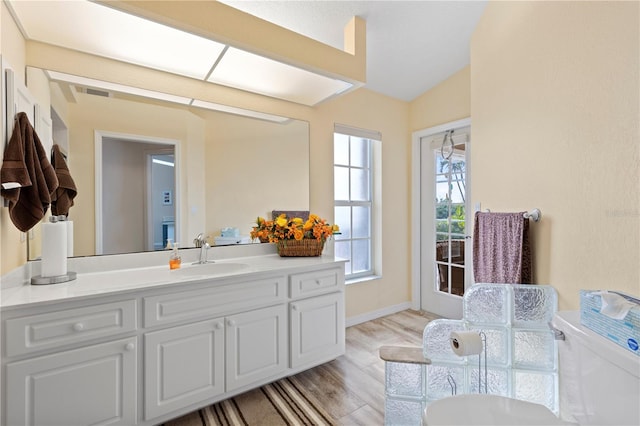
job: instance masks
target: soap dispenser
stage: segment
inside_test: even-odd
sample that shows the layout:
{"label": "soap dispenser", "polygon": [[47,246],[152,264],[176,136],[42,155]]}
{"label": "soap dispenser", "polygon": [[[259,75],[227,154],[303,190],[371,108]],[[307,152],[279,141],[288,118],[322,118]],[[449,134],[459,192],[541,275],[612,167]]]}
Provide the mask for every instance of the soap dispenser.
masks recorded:
{"label": "soap dispenser", "polygon": [[173,249],[169,262],[169,266],[171,270],[178,269],[180,268],[181,264],[181,258],[178,252],[178,243],[173,243]]}

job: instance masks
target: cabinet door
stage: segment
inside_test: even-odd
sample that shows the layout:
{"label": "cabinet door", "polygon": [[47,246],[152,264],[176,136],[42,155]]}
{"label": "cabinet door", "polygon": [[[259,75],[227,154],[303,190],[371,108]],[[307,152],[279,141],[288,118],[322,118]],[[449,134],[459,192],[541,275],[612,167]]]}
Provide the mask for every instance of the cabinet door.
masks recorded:
{"label": "cabinet door", "polygon": [[344,293],[340,292],[316,297],[290,303],[291,333],[291,367],[295,368],[314,363],[327,361],[344,354],[345,346],[344,297]]}
{"label": "cabinet door", "polygon": [[145,334],[145,421],[191,404],[199,402],[224,393],[224,319],[215,319]]}
{"label": "cabinet door", "polygon": [[270,377],[285,370],[287,366],[287,314],[285,305],[278,305],[227,317],[226,338],[226,383],[228,392]]}
{"label": "cabinet door", "polygon": [[91,424],[112,425],[131,425],[136,423],[136,402],[137,398],[136,381],[136,337],[6,364],[7,388],[12,390],[6,393],[6,422],[10,425],[87,425]]}

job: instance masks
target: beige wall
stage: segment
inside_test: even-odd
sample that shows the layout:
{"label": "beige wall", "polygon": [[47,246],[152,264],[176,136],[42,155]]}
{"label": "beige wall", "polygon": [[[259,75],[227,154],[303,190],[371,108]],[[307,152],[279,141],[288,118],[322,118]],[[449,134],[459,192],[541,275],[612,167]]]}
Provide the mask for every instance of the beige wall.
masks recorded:
{"label": "beige wall", "polygon": [[439,84],[413,100],[410,104],[410,128],[412,132],[436,126],[442,124],[470,117],[470,66],[466,66]]}
{"label": "beige wall", "polygon": [[346,316],[351,317],[410,301],[410,258],[409,254],[410,184],[409,106],[406,102],[400,101],[363,89],[359,89],[340,98],[321,104],[310,117],[311,129],[311,210],[323,217],[333,218],[333,138],[334,122],[355,127],[378,131],[382,134],[381,199],[377,200],[382,205],[382,235],[379,235],[382,246],[382,279],[349,285],[346,291]]}
{"label": "beige wall", "polygon": [[309,125],[306,121],[292,120],[282,124],[225,114],[209,113],[206,122],[206,192],[207,196],[206,213],[206,229],[201,230],[211,237],[219,235],[222,227],[238,227],[242,235],[248,235],[258,216],[270,217],[270,210],[306,210],[309,205]]}
{"label": "beige wall", "polygon": [[473,202],[496,211],[515,211],[539,207],[542,212],[542,221],[532,225],[535,253],[535,282],[552,284],[559,292],[561,309],[577,309],[579,289],[617,289],[640,295],[640,261],[639,80],[639,2],[493,2],[488,5],[473,36],[471,45],[472,191]]}

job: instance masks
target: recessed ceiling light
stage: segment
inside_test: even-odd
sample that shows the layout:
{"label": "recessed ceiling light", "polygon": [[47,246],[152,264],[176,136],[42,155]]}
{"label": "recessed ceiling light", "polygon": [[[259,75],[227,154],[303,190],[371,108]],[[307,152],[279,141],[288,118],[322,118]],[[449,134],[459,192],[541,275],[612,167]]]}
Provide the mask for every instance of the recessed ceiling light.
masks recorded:
{"label": "recessed ceiling light", "polygon": [[[175,28],[148,20],[101,4],[83,0],[67,1],[27,1],[5,0],[18,25],[27,39],[116,60],[227,86],[238,89],[306,105],[315,105],[352,87],[351,83],[329,77],[245,51]],[[185,2],[186,8],[198,2]],[[134,93],[129,89],[125,93]]]}
{"label": "recessed ceiling light", "polygon": [[191,103],[191,98],[182,97],[160,92],[143,89],[135,87],[88,78],[49,70],[44,70],[50,80],[59,81],[92,88],[129,94],[154,99],[187,105]]}
{"label": "recessed ceiling light", "polygon": [[338,94],[351,87],[350,83],[334,79],[264,57],[230,47],[219,62],[209,77],[208,81],[303,104],[308,105],[314,105],[332,95]]}
{"label": "recessed ceiling light", "polygon": [[7,1],[27,38],[79,51],[203,80],[226,45],[205,38],[88,1]]}
{"label": "recessed ceiling light", "polygon": [[173,167],[174,167],[174,163],[172,162],[161,160],[157,158],[153,158],[152,161],[153,163],[166,166]]}
{"label": "recessed ceiling light", "polygon": [[290,118],[276,115],[268,114],[256,111],[240,108],[199,100],[194,100],[191,105],[195,107],[218,111],[255,118],[279,123],[283,123],[291,119]]}

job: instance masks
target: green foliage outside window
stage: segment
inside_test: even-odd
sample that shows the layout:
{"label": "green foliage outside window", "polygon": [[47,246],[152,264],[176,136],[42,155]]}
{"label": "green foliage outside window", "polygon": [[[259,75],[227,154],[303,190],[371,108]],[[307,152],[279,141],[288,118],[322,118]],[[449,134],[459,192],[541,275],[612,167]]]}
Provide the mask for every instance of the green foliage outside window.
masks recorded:
{"label": "green foliage outside window", "polygon": [[[466,214],[464,204],[450,204],[448,199],[437,200],[436,207],[436,226],[437,240],[448,240],[448,233],[453,234],[452,238],[456,239],[456,234],[465,235],[465,220]],[[451,228],[450,230],[448,221],[450,208],[451,210]]]}

